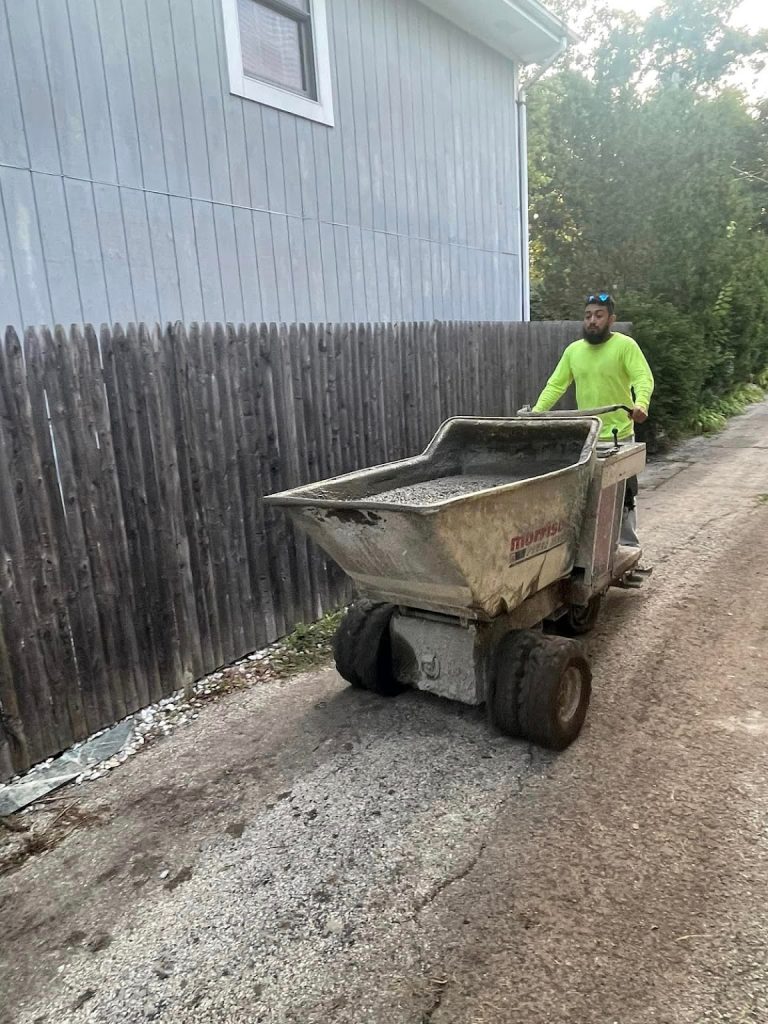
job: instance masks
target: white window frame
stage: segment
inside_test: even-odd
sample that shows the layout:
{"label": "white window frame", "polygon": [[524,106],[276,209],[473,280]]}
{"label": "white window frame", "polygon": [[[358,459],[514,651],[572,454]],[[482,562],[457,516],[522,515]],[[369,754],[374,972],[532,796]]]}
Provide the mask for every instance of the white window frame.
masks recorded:
{"label": "white window frame", "polygon": [[230,89],[232,94],[330,126],[334,126],[334,119],[329,44],[326,11],[326,0],[310,0],[315,79],[318,96],[316,100],[265,81],[244,74],[238,12],[238,0],[222,0]]}

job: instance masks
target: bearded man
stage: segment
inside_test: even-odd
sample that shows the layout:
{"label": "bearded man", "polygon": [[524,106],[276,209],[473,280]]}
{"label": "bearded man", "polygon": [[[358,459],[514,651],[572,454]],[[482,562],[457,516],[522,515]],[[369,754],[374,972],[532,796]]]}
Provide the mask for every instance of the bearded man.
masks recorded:
{"label": "bearded man", "polygon": [[[586,299],[582,338],[573,342],[567,347],[532,410],[535,414],[548,411],[575,382],[577,408],[590,409],[613,405],[622,405],[632,409],[629,414],[621,410],[601,415],[602,427],[599,437],[601,442],[633,440],[634,425],[647,419],[654,383],[652,372],[638,344],[628,336],[611,330],[616,320],[614,301],[609,292],[589,293]],[[627,481],[620,544],[632,547],[640,547],[636,531],[635,497],[637,492],[637,479]]]}

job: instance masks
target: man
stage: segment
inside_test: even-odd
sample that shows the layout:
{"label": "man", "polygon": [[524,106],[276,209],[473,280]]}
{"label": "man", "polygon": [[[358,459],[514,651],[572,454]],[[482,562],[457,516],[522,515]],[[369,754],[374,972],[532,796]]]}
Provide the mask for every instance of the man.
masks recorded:
{"label": "man", "polygon": [[[616,320],[614,299],[606,291],[587,295],[584,316],[583,338],[568,346],[532,410],[536,414],[550,409],[575,381],[577,408],[588,409],[611,405],[624,405],[632,409],[630,415],[622,411],[602,415],[601,441],[612,441],[616,429],[619,441],[634,439],[634,423],[643,423],[647,418],[654,382],[651,370],[640,348],[632,338],[611,330]],[[636,531],[635,497],[637,490],[637,479],[627,481],[620,544],[634,547],[640,546]]]}

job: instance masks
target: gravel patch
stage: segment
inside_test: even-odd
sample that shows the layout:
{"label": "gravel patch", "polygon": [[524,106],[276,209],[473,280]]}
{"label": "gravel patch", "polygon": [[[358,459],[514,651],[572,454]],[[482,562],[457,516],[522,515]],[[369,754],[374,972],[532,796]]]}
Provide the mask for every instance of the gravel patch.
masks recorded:
{"label": "gravel patch", "polygon": [[530,466],[522,473],[487,474],[482,476],[454,475],[416,483],[365,496],[366,501],[411,505],[426,505],[439,503],[473,493],[491,489],[530,479],[536,475],[543,475],[563,465],[549,466],[543,464],[535,467]]}
{"label": "gravel patch", "polygon": [[[400,1005],[424,972],[416,919],[425,907],[455,880],[464,877],[477,861],[487,834],[516,774],[525,775],[531,765],[527,748],[489,734],[482,714],[460,711],[463,736],[448,728],[436,733],[429,721],[433,700],[402,701],[403,730],[386,736],[363,736],[357,748],[331,759],[288,791],[276,795],[237,835],[209,843],[191,868],[165,879],[137,934],[118,935],[98,958],[87,957],[62,965],[58,994],[52,1001],[34,1006],[19,1018],[19,1024],[33,1024],[41,1019],[137,1024],[146,1020],[323,1024],[335,1020],[380,1021],[384,1000],[390,1024],[413,1019]],[[387,979],[371,990],[367,1006],[365,979],[387,964]],[[417,759],[425,770],[401,784],[398,768]],[[355,1005],[345,1008],[340,979],[356,992]],[[388,938],[395,930],[400,936],[394,951]]]}

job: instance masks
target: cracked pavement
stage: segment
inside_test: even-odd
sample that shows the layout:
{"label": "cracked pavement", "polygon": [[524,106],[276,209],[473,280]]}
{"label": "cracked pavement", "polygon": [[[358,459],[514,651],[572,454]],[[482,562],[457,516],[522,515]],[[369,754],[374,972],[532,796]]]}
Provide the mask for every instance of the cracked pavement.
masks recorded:
{"label": "cracked pavement", "polygon": [[694,439],[648,469],[640,496],[640,528],[655,574],[643,591],[612,592],[587,646],[594,673],[592,706],[581,738],[559,756],[489,733],[483,712],[412,692],[390,701],[348,689],[331,668],[230,695],[102,780],[61,795],[81,807],[84,822],[59,845],[1,878],[0,1020],[4,1023],[262,1022],[269,1024],[692,1024],[768,1021],[768,800],[765,751],[768,734],[768,405],[762,403],[712,439]]}

